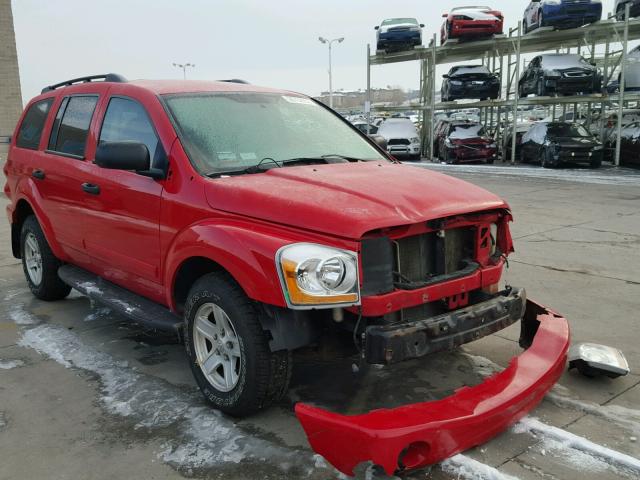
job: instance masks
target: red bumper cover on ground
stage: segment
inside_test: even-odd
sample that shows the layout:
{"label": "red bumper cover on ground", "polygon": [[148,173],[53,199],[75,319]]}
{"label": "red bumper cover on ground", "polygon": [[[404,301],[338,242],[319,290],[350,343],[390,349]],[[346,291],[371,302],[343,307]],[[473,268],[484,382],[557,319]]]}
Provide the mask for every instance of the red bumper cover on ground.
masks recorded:
{"label": "red bumper cover on ground", "polygon": [[296,414],[306,433],[313,450],[325,457],[335,468],[348,475],[353,475],[354,467],[363,462],[370,461],[383,467],[389,476],[399,469],[412,469],[436,463],[458,453],[487,441],[517,421],[537,405],[562,374],[570,341],[569,327],[566,319],[534,302],[528,301],[522,328],[521,344],[531,345],[523,354],[513,359],[508,368],[474,387],[463,387],[452,396],[441,400],[409,405],[393,409],[386,409],[355,416],[345,416],[300,403],[295,406]]}

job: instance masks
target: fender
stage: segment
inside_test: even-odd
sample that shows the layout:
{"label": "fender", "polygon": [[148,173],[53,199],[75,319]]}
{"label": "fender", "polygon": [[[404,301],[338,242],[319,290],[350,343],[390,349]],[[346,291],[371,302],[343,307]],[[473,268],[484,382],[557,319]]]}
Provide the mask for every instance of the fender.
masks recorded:
{"label": "fender", "polygon": [[64,260],[68,258],[53,233],[52,227],[48,217],[41,206],[42,202],[42,197],[30,178],[26,178],[17,183],[14,196],[12,200],[11,219],[12,229],[17,227],[15,226],[16,220],[17,206],[21,200],[26,201],[29,205],[34,213],[40,225],[46,239],[54,255],[58,258]]}
{"label": "fender", "polygon": [[181,265],[191,257],[205,257],[217,263],[235,279],[251,299],[275,306],[286,307],[275,262],[275,254],[280,247],[299,241],[309,241],[308,235],[304,237],[264,225],[258,225],[237,219],[218,219],[203,221],[190,226],[178,234],[171,245],[166,257],[164,279],[167,303],[172,310],[176,309],[173,293],[177,273]]}

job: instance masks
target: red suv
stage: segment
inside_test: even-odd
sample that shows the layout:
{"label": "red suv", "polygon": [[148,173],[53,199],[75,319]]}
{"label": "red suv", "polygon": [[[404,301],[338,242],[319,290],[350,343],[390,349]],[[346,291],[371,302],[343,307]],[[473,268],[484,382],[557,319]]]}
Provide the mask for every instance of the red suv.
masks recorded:
{"label": "red suv", "polygon": [[[452,420],[469,426],[451,435],[437,454],[443,456],[494,434],[541,399],[561,371],[563,330],[548,341],[549,327],[538,327],[540,307],[527,307],[523,289],[498,288],[506,256],[512,251],[509,208],[503,200],[471,184],[433,172],[399,164],[332,110],[301,94],[233,82],[127,81],[116,74],[81,78],[48,87],[28,104],[12,139],[5,169],[14,256],[22,259],[26,279],[36,298],[55,301],[68,295],[72,287],[141,323],[181,333],[192,370],[208,402],[233,416],[252,413],[281,397],[287,389],[292,369],[292,351],[334,335],[352,337],[362,362],[388,364],[451,348],[495,332],[523,318],[523,342],[534,350],[528,358],[485,385],[464,390],[464,407],[445,409]],[[295,407],[314,447],[345,472],[358,455],[357,448],[335,449],[337,430],[323,428],[323,436],[310,433],[339,419],[338,415],[318,421],[318,412]],[[405,440],[409,428],[378,435],[363,448],[377,461],[377,447],[388,459]],[[411,430],[429,436],[432,428],[418,409],[400,421],[419,425]],[[474,401],[487,406],[486,395],[496,395],[496,411],[470,407]],[[486,430],[474,415],[497,415]],[[434,458],[420,455],[420,461],[405,460],[405,466],[417,466]],[[385,423],[368,426],[364,417],[361,425],[370,434]],[[440,417],[438,431],[446,431]]]}

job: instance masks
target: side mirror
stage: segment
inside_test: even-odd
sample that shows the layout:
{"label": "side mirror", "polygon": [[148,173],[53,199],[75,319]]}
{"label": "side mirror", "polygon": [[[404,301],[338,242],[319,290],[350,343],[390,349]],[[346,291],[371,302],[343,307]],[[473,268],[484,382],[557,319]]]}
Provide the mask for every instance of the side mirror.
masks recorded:
{"label": "side mirror", "polygon": [[386,138],[380,135],[374,134],[369,135],[369,137],[373,142],[377,144],[380,148],[386,151],[387,149],[388,144]]}
{"label": "side mirror", "polygon": [[424,26],[426,25],[421,23],[420,26],[422,28],[426,27]]}
{"label": "side mirror", "polygon": [[442,18],[448,18],[449,14],[448,16],[448,13],[444,13],[443,15],[442,13]]}
{"label": "side mirror", "polygon": [[146,145],[137,142],[127,141],[121,142],[103,142],[98,146],[95,156],[95,164],[102,168],[109,169],[133,171],[142,175],[149,176],[153,178],[163,178],[165,173],[158,169],[150,169],[150,156]]}
{"label": "side mirror", "polygon": [[448,79],[449,77],[449,75],[448,74],[444,74],[443,76],[442,74],[442,78]]}
{"label": "side mirror", "polygon": [[375,26],[374,29],[375,30],[379,30],[380,27],[379,26]]}

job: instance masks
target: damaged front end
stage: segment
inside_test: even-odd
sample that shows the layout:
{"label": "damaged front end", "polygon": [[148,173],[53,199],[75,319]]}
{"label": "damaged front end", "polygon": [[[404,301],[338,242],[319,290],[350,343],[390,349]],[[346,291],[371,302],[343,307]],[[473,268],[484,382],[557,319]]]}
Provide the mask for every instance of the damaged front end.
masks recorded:
{"label": "damaged front end", "polygon": [[[527,299],[521,326],[520,344],[527,350],[521,355],[513,359],[507,368],[474,387],[463,387],[450,397],[441,400],[414,404],[392,409],[381,409],[363,415],[347,416],[334,413],[299,402],[294,410],[306,433],[313,450],[325,457],[336,469],[350,476],[358,464],[369,461],[381,466],[390,475],[399,470],[413,469],[436,463],[458,453],[487,441],[517,421],[537,405],[556,382],[564,370],[570,341],[568,320],[548,309]],[[518,300],[506,301],[499,308],[517,309]],[[496,307],[492,318],[503,318]],[[522,291],[518,298],[525,300]]]}

